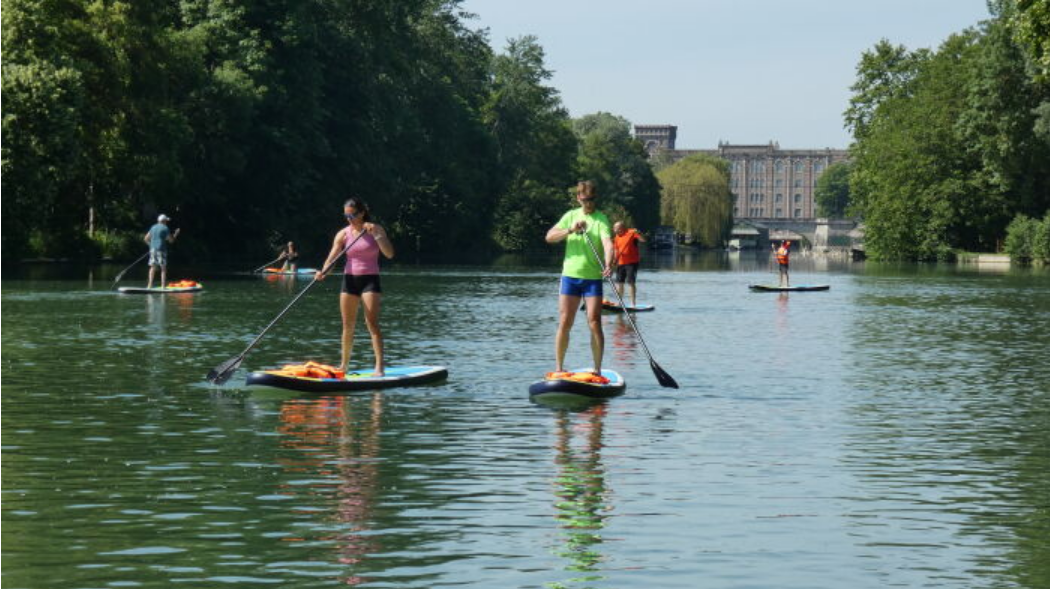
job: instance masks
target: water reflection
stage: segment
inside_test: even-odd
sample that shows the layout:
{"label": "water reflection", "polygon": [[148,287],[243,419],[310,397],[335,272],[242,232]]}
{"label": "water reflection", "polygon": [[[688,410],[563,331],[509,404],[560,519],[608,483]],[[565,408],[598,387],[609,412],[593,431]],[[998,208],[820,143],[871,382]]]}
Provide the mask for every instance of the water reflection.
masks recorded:
{"label": "water reflection", "polygon": [[319,537],[310,539],[297,535],[284,538],[287,542],[330,543],[335,554],[332,560],[346,568],[339,578],[340,584],[357,585],[370,581],[362,572],[362,563],[370,555],[381,550],[376,537],[369,534],[378,487],[381,421],[383,413],[383,396],[376,392],[369,398],[338,396],[287,401],[281,405],[278,432],[281,436],[281,446],[296,452],[279,460],[286,473],[293,476],[293,481],[280,485],[279,493],[290,496],[302,495],[315,496],[327,505],[319,514],[307,509],[304,515],[312,519],[322,517],[332,520],[330,524],[313,525],[314,529],[336,531],[322,532]]}
{"label": "water reflection", "polygon": [[549,587],[560,589],[579,583],[596,583],[604,578],[598,571],[604,557],[600,550],[603,540],[600,533],[611,508],[607,504],[609,492],[606,486],[605,471],[601,456],[603,430],[606,404],[598,404],[580,412],[562,411],[557,412],[556,462],[559,468],[555,481],[556,509],[555,517],[561,528],[561,545],[555,549],[555,554],[568,560],[564,569],[577,575],[562,583],[549,583]]}
{"label": "water reflection", "polygon": [[273,291],[289,295],[296,294],[298,286],[301,284],[305,286],[306,282],[300,283],[295,275],[263,274],[263,279],[267,285]]}
{"label": "water reflection", "polygon": [[789,337],[788,328],[788,312],[789,292],[779,292],[776,301],[776,308],[777,312],[775,321],[776,333],[778,342]]}
{"label": "water reflection", "polygon": [[618,314],[612,320],[607,323],[606,329],[611,345],[614,362],[612,365],[631,365],[636,362],[637,358],[636,350],[638,346],[638,341],[628,321],[622,314]]}
{"label": "water reflection", "polygon": [[163,295],[156,296],[150,295],[144,295],[148,324],[154,328],[158,334],[164,334],[166,330],[166,316],[167,296]]}
{"label": "water reflection", "polygon": [[870,280],[856,300],[855,326],[847,333],[857,362],[848,377],[853,391],[843,463],[858,479],[856,503],[867,507],[850,514],[851,534],[870,556],[897,563],[900,571],[964,569],[971,577],[969,586],[1003,586],[1037,588],[1050,587],[1050,531],[1046,511],[1050,481],[1050,412],[1040,399],[1050,393],[1050,363],[1034,361],[1050,348],[1050,314],[1045,310],[1046,290],[1032,290],[1027,297],[1018,297],[1018,285],[996,280],[964,284],[932,277],[920,282],[891,279]]}

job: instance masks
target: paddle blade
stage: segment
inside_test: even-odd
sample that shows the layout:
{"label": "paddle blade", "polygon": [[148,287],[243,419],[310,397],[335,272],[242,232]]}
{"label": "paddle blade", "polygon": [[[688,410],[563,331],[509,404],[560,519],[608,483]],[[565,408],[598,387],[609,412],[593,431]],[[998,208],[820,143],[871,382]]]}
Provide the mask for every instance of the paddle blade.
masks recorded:
{"label": "paddle blade", "polygon": [[679,386],[675,379],[660,367],[654,360],[650,359],[650,365],[661,387],[678,389]]}
{"label": "paddle blade", "polygon": [[234,373],[243,361],[245,356],[241,355],[230,359],[211,370],[206,377],[209,382],[218,385],[224,384]]}

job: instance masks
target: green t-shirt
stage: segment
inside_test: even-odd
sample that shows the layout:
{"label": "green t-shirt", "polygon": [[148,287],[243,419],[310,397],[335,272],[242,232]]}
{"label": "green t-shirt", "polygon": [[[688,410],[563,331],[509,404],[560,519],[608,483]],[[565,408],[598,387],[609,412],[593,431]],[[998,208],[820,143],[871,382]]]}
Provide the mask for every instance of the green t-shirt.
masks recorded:
{"label": "green t-shirt", "polygon": [[566,240],[566,247],[562,275],[573,278],[588,279],[602,279],[602,273],[601,266],[595,257],[594,252],[584,241],[585,237],[590,239],[592,244],[604,263],[604,249],[602,238],[611,238],[611,226],[607,217],[601,211],[596,210],[590,215],[585,214],[582,208],[574,208],[563,215],[555,227],[559,229],[570,229],[578,220],[585,220],[588,228],[584,234],[570,234]]}

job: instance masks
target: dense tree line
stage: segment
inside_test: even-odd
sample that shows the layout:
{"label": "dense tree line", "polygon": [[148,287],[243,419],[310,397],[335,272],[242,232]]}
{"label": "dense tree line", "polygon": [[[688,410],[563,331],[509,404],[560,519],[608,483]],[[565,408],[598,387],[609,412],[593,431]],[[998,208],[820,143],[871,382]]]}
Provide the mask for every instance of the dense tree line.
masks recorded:
{"label": "dense tree line", "polygon": [[883,41],[862,56],[846,121],[854,136],[849,183],[853,212],[863,216],[867,226],[866,243],[869,256],[885,259],[945,259],[958,250],[993,251],[1000,247],[1008,225],[1017,214],[1041,218],[1050,206],[1050,83],[1045,32],[1050,30],[1049,0],[1002,0],[990,3],[992,18],[978,26],[951,36],[937,50],[911,50]]}
{"label": "dense tree line", "polygon": [[499,55],[490,48],[486,32],[472,29],[457,0],[146,0],[100,2],[96,0],[9,0],[3,10],[3,259],[28,256],[128,255],[142,248],[141,235],[159,212],[166,212],[183,230],[179,255],[199,259],[269,254],[268,248],[289,238],[321,250],[341,221],[341,202],[350,195],[364,197],[401,247],[430,251],[488,247],[518,250],[541,245],[544,232],[571,202],[568,188],[581,177],[595,177],[607,200],[638,220],[655,220],[659,194],[638,143],[625,133],[602,137],[585,119],[572,122],[549,81],[542,49],[533,38],[515,39]]}

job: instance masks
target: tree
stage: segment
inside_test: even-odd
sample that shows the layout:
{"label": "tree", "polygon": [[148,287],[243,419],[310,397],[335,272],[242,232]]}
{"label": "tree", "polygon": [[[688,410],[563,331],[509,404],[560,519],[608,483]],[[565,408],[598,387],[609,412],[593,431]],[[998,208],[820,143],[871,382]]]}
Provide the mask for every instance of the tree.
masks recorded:
{"label": "tree", "polygon": [[954,249],[991,250],[1002,238],[1009,220],[1018,213],[1039,217],[1050,205],[1050,143],[1040,139],[1040,112],[1050,95],[1036,79],[1009,32],[1007,17],[999,15],[979,27],[951,36],[935,51],[910,52],[883,42],[862,57],[854,97],[845,118],[856,139],[851,148],[853,167],[850,180],[854,211],[866,217],[868,254],[875,258],[937,259],[950,257]]}
{"label": "tree", "polygon": [[[935,53],[922,51],[903,58],[912,73],[893,91],[883,93],[861,125],[854,127],[853,170],[850,181],[855,210],[866,218],[868,254],[877,259],[938,259],[950,257],[953,248],[978,249],[990,239],[1007,206],[1002,192],[989,191],[982,177],[980,158],[971,151],[960,149],[959,122],[967,107],[968,89],[975,71],[972,65],[980,50],[978,32],[970,31],[951,36]],[[895,63],[862,59],[863,67],[895,67]],[[863,69],[858,75],[863,79],[886,77]]]}
{"label": "tree", "polygon": [[826,217],[840,218],[845,216],[850,204],[850,189],[849,184],[850,166],[849,162],[836,162],[827,168],[817,181],[814,194],[819,216]]}
{"label": "tree", "polygon": [[182,260],[264,254],[271,241],[302,242],[304,255],[323,254],[332,232],[341,225],[340,203],[351,194],[364,198],[396,242],[408,249],[463,250],[492,235],[506,249],[541,243],[543,224],[553,223],[564,204],[564,190],[576,180],[577,143],[534,38],[513,41],[506,55],[494,57],[485,32],[468,28],[459,0],[222,0],[139,0],[10,0],[3,11],[3,175],[8,192],[3,201],[4,259],[30,254],[62,255],[92,250],[86,231],[89,214],[109,230],[137,237],[158,211],[169,213],[185,230],[178,250]]}
{"label": "tree", "polygon": [[687,157],[659,172],[657,176],[662,187],[661,217],[664,224],[671,225],[678,231],[692,236],[705,247],[720,247],[728,236],[732,221],[732,198],[728,162],[716,157],[700,154]]}
{"label": "tree", "polygon": [[1006,17],[1010,28],[1015,39],[1025,50],[1032,62],[1038,70],[1041,77],[1050,76],[1050,0],[1005,0],[1000,9]]}
{"label": "tree", "polygon": [[493,57],[491,64],[491,88],[482,111],[484,120],[496,144],[498,183],[491,236],[505,250],[518,251],[541,245],[545,228],[556,222],[566,205],[565,189],[574,179],[574,159],[577,147],[576,139],[569,126],[569,119],[556,90],[546,84],[552,74],[544,65],[544,54],[535,37],[526,36],[508,41],[505,53]]}
{"label": "tree", "polygon": [[659,223],[660,213],[660,187],[650,165],[643,144],[631,136],[631,124],[626,119],[608,113],[601,112],[587,115],[573,121],[573,129],[580,143],[577,161],[579,178],[594,181],[604,209],[611,210],[614,205],[623,207],[639,227],[652,227]]}

